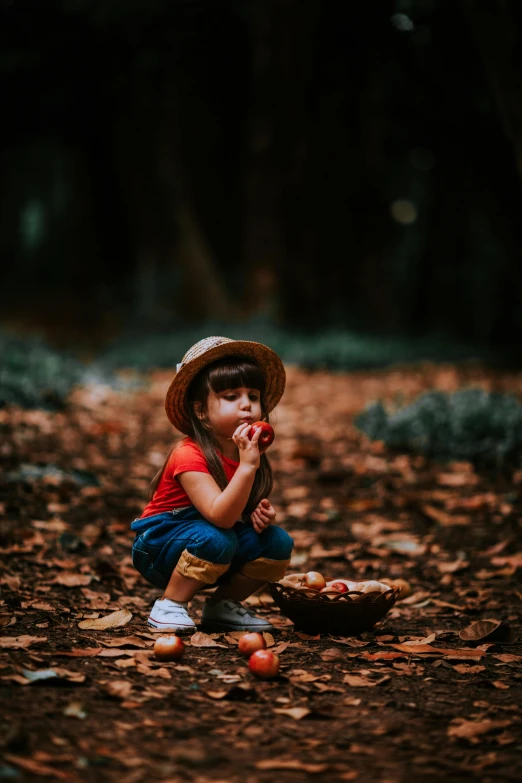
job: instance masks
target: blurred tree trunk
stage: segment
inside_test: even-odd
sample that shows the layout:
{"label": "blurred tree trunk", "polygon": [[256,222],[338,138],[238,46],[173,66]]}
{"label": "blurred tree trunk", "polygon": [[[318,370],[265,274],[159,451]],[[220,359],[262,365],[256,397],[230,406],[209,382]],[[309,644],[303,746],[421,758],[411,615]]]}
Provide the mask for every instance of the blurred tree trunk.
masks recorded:
{"label": "blurred tree trunk", "polygon": [[[507,175],[510,169],[506,166],[504,175],[499,176],[498,159],[491,168],[491,178],[496,185],[495,191],[484,197],[485,208],[495,231],[508,251],[508,262],[505,269],[499,272],[499,280],[496,296],[497,305],[491,338],[494,342],[508,345],[519,343],[522,326],[522,314],[520,310],[520,291],[522,287],[522,232],[520,228],[520,215],[522,211],[522,7],[517,0],[498,0],[486,4],[475,0],[460,0],[474,41],[483,63],[496,102],[504,133],[511,143],[519,176],[519,187],[513,189]],[[513,199],[518,207],[514,209]],[[518,218],[513,219],[516,211]]]}

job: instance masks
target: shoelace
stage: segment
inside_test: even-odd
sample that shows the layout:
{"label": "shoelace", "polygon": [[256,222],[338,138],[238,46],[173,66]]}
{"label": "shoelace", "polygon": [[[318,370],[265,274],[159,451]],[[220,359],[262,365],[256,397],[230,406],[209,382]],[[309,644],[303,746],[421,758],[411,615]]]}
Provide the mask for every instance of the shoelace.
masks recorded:
{"label": "shoelace", "polygon": [[177,614],[181,612],[187,612],[187,606],[185,605],[180,605],[179,607],[173,608],[164,609],[163,611],[167,614]]}

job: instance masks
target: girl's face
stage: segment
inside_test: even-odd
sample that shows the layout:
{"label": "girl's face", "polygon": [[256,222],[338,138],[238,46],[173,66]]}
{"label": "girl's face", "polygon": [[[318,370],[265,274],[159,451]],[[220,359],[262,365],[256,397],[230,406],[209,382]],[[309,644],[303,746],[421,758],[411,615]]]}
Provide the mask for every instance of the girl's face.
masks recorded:
{"label": "girl's face", "polygon": [[260,420],[262,414],[260,390],[246,387],[241,387],[217,392],[211,391],[208,396],[206,416],[217,436],[224,439],[230,439],[237,428],[244,423],[253,423]]}

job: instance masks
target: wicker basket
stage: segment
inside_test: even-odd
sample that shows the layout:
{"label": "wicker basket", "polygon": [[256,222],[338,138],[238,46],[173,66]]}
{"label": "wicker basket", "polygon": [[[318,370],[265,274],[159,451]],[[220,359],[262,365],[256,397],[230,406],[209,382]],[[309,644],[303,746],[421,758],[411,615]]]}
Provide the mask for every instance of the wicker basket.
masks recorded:
{"label": "wicker basket", "polygon": [[386,615],[396,601],[400,593],[400,587],[383,592],[320,593],[310,589],[299,589],[273,581],[269,586],[270,594],[281,611],[286,616],[295,624],[296,628],[310,634],[326,633],[341,636],[349,636],[356,635],[371,628]]}

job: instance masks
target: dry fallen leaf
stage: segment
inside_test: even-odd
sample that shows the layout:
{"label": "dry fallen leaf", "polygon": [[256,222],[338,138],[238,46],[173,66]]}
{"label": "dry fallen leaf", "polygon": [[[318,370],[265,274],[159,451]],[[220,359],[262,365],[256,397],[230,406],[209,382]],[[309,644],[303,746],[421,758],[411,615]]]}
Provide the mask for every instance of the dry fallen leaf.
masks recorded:
{"label": "dry fallen leaf", "polygon": [[228,645],[219,644],[213,639],[209,635],[202,632],[197,632],[190,637],[190,645],[197,647],[218,647],[228,649]]}
{"label": "dry fallen leaf", "polygon": [[68,587],[86,586],[90,584],[93,579],[93,575],[81,574],[65,572],[59,575],[51,582],[53,583]]}
{"label": "dry fallen leaf", "polygon": [[428,644],[408,644],[392,644],[391,646],[395,649],[412,654],[438,654],[446,656],[473,657],[481,658],[486,654],[484,651],[476,649],[448,649],[433,647]]}
{"label": "dry fallen leaf", "polygon": [[0,637],[0,648],[8,649],[23,648],[27,648],[33,644],[41,643],[47,641],[47,637],[38,637],[27,635],[23,635],[16,637]]}
{"label": "dry fallen leaf", "polygon": [[62,770],[56,769],[27,758],[11,754],[4,754],[3,758],[7,761],[35,775],[60,779],[63,780],[72,780],[76,777],[71,774]]}
{"label": "dry fallen leaf", "polygon": [[132,613],[127,609],[122,609],[97,619],[87,619],[79,622],[78,627],[83,629],[98,630],[104,630],[108,628],[113,628],[122,626],[128,623],[132,618]]}
{"label": "dry fallen leaf", "polygon": [[206,694],[211,698],[216,700],[220,700],[225,698],[228,694],[228,690],[220,690],[218,691],[206,691]]}
{"label": "dry fallen leaf", "polygon": [[320,634],[314,635],[310,635],[303,632],[296,631],[295,634],[297,637],[303,640],[312,641],[320,640],[321,636]]}
{"label": "dry fallen leaf", "polygon": [[112,680],[105,684],[105,689],[107,693],[111,696],[122,699],[126,699],[130,694],[132,690],[132,683],[127,680]]}
{"label": "dry fallen leaf", "polygon": [[307,715],[311,714],[311,710],[303,707],[296,707],[292,708],[278,708],[274,709],[274,712],[279,714],[286,715],[296,720],[300,720]]}
{"label": "dry fallen leaf", "polygon": [[471,721],[461,718],[454,718],[452,724],[448,727],[447,734],[449,738],[467,739],[475,744],[479,742],[477,737],[490,732],[496,729],[511,725],[511,721],[507,720],[498,720],[496,721],[487,719],[485,720]]}
{"label": "dry fallen leaf", "polygon": [[273,758],[275,759],[265,759],[255,763],[255,767],[261,770],[292,770],[301,771],[312,774],[316,774],[321,772],[325,772],[328,768],[328,764],[322,763],[315,764],[313,763],[306,763],[293,759]]}
{"label": "dry fallen leaf", "polygon": [[131,636],[114,638],[110,639],[103,639],[99,640],[100,644],[107,647],[120,647],[127,646],[141,648],[147,648],[152,646],[152,642],[147,643],[137,636],[133,635]]}
{"label": "dry fallen leaf", "polygon": [[66,651],[53,651],[52,655],[59,657],[93,657],[99,655],[103,648],[100,647],[96,648],[88,648],[84,649],[78,648],[72,650]]}
{"label": "dry fallen leaf", "polygon": [[326,662],[329,661],[345,661],[345,655],[339,649],[335,648],[328,648],[320,654],[320,659]]}
{"label": "dry fallen leaf", "polygon": [[494,619],[483,619],[472,623],[459,632],[459,637],[465,641],[483,641],[487,639],[498,642],[501,641],[511,641],[513,635],[509,626],[501,621]]}
{"label": "dry fallen leaf", "polygon": [[386,675],[378,680],[371,680],[363,675],[358,675],[344,674],[343,682],[347,684],[351,687],[374,687],[388,680],[390,676]]}

